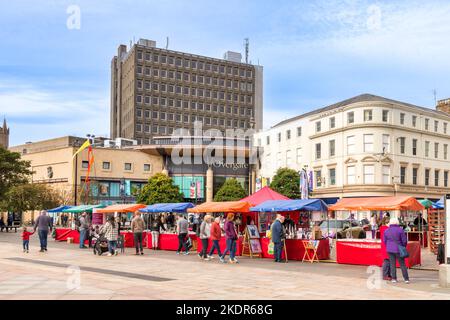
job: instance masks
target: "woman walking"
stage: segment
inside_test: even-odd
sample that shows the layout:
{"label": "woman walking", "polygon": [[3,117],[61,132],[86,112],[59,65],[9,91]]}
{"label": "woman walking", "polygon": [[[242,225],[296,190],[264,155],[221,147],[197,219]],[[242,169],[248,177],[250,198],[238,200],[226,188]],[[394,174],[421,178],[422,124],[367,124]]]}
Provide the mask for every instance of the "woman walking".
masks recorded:
{"label": "woman walking", "polygon": [[220,221],[221,221],[220,217],[216,217],[214,221],[211,226],[210,234],[210,238],[212,241],[212,246],[209,253],[208,258],[212,259],[213,258],[214,251],[217,250],[217,252],[220,258],[222,256],[219,243],[221,238],[221,232]]}
{"label": "woman walking", "polygon": [[209,215],[205,215],[205,216],[200,226],[200,231],[199,233],[202,244],[202,250],[199,255],[203,260],[209,261],[210,259],[207,255],[207,251],[208,247],[210,234],[211,224],[211,218],[213,218]]}
{"label": "woman walking", "polygon": [[108,241],[108,247],[109,251],[108,256],[117,255],[118,253],[116,249],[117,245],[118,238],[119,232],[119,226],[117,222],[115,220],[113,215],[109,216],[107,221],[105,225],[102,227],[102,231]]}
{"label": "woman walking", "polygon": [[396,261],[399,261],[400,266],[405,283],[409,283],[409,277],[407,268],[405,264],[405,256],[402,256],[401,253],[406,250],[407,242],[407,238],[406,234],[400,225],[397,218],[391,218],[390,221],[389,227],[384,233],[384,241],[386,245],[386,250],[388,254],[390,263],[391,283],[397,283],[396,266]]}
{"label": "woman walking", "polygon": [[237,233],[235,228],[234,219],[234,214],[232,213],[228,213],[224,227],[226,239],[226,242],[227,246],[223,254],[220,258],[220,262],[224,263],[225,261],[225,257],[228,252],[230,253],[230,257],[229,262],[232,263],[238,263],[237,259],[235,258],[236,248]]}

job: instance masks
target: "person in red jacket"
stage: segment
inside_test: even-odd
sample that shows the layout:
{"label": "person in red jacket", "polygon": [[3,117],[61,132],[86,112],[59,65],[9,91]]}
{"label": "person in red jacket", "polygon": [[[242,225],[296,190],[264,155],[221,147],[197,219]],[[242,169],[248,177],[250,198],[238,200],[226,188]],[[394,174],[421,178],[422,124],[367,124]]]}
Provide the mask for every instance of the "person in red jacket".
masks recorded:
{"label": "person in red jacket", "polygon": [[29,253],[29,242],[30,236],[34,234],[34,232],[28,232],[27,228],[25,227],[23,227],[22,234],[21,234],[23,242],[23,252]]}
{"label": "person in red jacket", "polygon": [[221,238],[221,232],[220,221],[220,217],[216,217],[214,221],[211,226],[210,233],[210,238],[212,241],[212,246],[208,255],[208,258],[212,259],[214,251],[217,249],[217,251],[220,258],[222,256],[219,243]]}

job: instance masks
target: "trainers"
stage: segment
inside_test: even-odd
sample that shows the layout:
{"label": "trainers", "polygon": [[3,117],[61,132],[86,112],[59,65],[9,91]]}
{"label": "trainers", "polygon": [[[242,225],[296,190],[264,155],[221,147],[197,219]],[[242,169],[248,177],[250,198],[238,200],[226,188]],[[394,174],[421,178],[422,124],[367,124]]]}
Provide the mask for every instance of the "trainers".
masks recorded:
{"label": "trainers", "polygon": [[397,283],[397,280],[396,279],[392,279],[391,282],[392,283]]}
{"label": "trainers", "polygon": [[29,250],[26,250],[26,253],[29,253]]}
{"label": "trainers", "polygon": [[225,261],[223,257],[219,257],[219,261],[222,263],[225,263]]}
{"label": "trainers", "polygon": [[201,260],[203,258],[201,254],[202,253],[198,253],[198,256]]}
{"label": "trainers", "polygon": [[202,260],[209,261],[212,259],[208,257],[206,258],[205,258]]}
{"label": "trainers", "polygon": [[210,259],[214,259],[214,256],[210,255],[206,256]]}
{"label": "trainers", "polygon": [[[185,255],[189,255],[191,253],[187,252],[182,253]],[[201,257],[200,256],[200,258],[201,258]]]}
{"label": "trainers", "polygon": [[405,280],[405,284],[409,284],[411,282],[409,280]]}
{"label": "trainers", "polygon": [[114,254],[116,257],[118,255],[118,251],[116,250]]}
{"label": "trainers", "polygon": [[235,257],[233,260],[234,263],[239,263],[239,262]]}
{"label": "trainers", "polygon": [[110,257],[113,255],[110,253],[109,252],[107,256]]}
{"label": "trainers", "polygon": [[38,252],[44,252],[44,249],[42,249]]}
{"label": "trainers", "polygon": [[144,252],[142,250],[140,254],[143,255],[144,255]]}
{"label": "trainers", "polygon": [[26,251],[24,248],[23,250],[24,254]]}
{"label": "trainers", "polygon": [[178,251],[175,253],[178,255],[181,253]]}

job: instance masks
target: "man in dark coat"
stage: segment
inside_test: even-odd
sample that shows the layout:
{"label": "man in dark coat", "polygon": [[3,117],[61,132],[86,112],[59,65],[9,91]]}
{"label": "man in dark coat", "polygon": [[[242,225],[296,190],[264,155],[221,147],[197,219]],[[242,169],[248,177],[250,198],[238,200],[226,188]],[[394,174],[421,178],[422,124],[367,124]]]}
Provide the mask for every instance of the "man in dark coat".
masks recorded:
{"label": "man in dark coat", "polygon": [[281,261],[283,246],[283,241],[285,238],[285,230],[283,224],[283,223],[285,219],[282,215],[278,214],[277,213],[277,217],[271,228],[272,241],[274,244],[274,256],[275,262],[283,262]]}

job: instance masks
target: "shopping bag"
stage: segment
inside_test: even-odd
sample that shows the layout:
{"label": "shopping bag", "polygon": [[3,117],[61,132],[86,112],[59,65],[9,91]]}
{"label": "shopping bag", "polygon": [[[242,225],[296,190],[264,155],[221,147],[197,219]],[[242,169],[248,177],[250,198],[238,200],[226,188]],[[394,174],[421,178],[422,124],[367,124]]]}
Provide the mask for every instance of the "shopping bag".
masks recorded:
{"label": "shopping bag", "polygon": [[268,251],[266,252],[270,255],[273,255],[274,253],[274,243],[271,241],[268,246]]}

